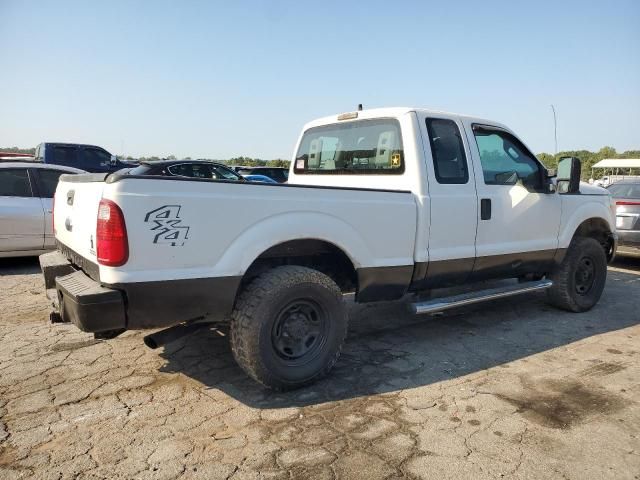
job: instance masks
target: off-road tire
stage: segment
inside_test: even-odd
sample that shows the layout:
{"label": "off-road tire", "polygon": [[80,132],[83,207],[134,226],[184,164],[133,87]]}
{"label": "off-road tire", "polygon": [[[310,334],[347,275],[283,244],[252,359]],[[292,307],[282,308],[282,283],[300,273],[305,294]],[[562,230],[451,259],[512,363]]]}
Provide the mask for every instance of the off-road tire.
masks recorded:
{"label": "off-road tire", "polygon": [[[246,286],[240,294],[231,317],[230,330],[231,348],[236,361],[247,374],[265,387],[279,391],[299,388],[314,382],[327,374],[338,360],[347,333],[348,317],[340,289],[332,279],[316,270],[299,266],[281,266],[263,273]],[[310,302],[318,307],[326,317],[324,343],[318,345],[308,359],[299,361],[283,358],[281,349],[274,340],[274,333],[288,307],[297,302]]]}
{"label": "off-road tire", "polygon": [[[548,289],[548,300],[550,304],[562,309],[574,312],[583,312],[591,309],[599,300],[605,285],[607,274],[607,259],[604,249],[596,239],[585,237],[574,237],[563,260],[556,270],[548,276],[553,282],[553,286]],[[581,262],[587,262],[588,267],[593,269],[593,281],[589,289],[580,293],[578,288]]]}

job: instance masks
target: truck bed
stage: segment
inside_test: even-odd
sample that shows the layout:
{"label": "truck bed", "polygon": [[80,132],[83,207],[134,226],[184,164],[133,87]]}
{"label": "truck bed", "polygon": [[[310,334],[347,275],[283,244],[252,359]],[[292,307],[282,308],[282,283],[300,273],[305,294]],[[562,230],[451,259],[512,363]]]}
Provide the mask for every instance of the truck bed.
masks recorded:
{"label": "truck bed", "polygon": [[[390,269],[396,274],[399,268],[410,278],[413,268],[416,225],[416,203],[411,192],[355,188],[251,183],[171,177],[144,177],[96,174],[61,177],[55,198],[55,228],[60,250],[98,284],[122,290],[129,303],[128,314],[151,317],[162,314],[164,303],[173,297],[178,297],[189,317],[212,313],[201,299],[208,297],[234,298],[227,290],[237,288],[243,275],[260,255],[271,247],[293,240],[312,239],[328,242],[348,253],[355,270],[370,271]],[[129,258],[125,265],[116,268],[98,265],[95,248],[96,221],[99,203],[102,198],[114,201],[124,212],[129,248]],[[215,308],[226,311],[229,306],[216,302]]]}

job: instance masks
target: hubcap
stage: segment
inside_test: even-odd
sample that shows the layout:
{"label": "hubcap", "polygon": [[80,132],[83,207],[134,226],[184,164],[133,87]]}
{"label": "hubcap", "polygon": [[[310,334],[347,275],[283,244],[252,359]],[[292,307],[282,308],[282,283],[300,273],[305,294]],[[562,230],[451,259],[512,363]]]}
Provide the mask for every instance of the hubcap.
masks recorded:
{"label": "hubcap", "polygon": [[575,274],[575,288],[577,293],[584,296],[592,288],[595,278],[595,266],[593,260],[589,257],[582,257],[579,262]]}
{"label": "hubcap", "polygon": [[324,311],[318,304],[310,300],[295,300],[283,308],[274,323],[271,338],[273,347],[278,356],[286,360],[299,360],[305,357],[311,357],[325,344],[327,320]]}

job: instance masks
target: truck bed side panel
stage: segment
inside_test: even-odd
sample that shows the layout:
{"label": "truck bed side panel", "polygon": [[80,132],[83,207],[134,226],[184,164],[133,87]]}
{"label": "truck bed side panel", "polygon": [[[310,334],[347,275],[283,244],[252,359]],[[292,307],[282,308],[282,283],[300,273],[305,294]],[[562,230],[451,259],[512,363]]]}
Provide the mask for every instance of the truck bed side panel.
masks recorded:
{"label": "truck bed side panel", "polygon": [[341,248],[351,259],[356,268],[390,267],[413,265],[413,252],[417,209],[411,193],[309,187],[200,181],[184,181],[160,177],[151,179],[127,179],[105,184],[104,197],[114,200],[123,210],[129,238],[130,258],[126,265],[116,268],[100,267],[101,280],[109,284],[181,279],[241,276],[261,253],[273,246],[287,241],[307,238],[325,240]]}

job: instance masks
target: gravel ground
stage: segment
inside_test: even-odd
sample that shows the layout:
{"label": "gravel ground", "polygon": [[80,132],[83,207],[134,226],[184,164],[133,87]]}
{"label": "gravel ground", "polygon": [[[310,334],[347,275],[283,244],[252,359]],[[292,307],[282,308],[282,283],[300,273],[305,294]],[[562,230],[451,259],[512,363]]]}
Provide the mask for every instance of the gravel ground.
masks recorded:
{"label": "gravel ground", "polygon": [[613,265],[601,303],[589,313],[569,314],[546,306],[543,294],[533,294],[421,318],[410,315],[402,303],[350,307],[351,332],[343,355],[329,378],[309,388],[286,394],[268,393],[249,381],[233,361],[225,331],[205,330],[154,352],[143,346],[141,333],[129,332],[111,341],[97,341],[70,325],[48,325],[48,306],[43,293],[43,284],[36,260],[0,260],[0,478],[202,478],[207,479],[312,478],[425,478],[432,479],[491,478],[640,479],[640,258],[626,258]]}

